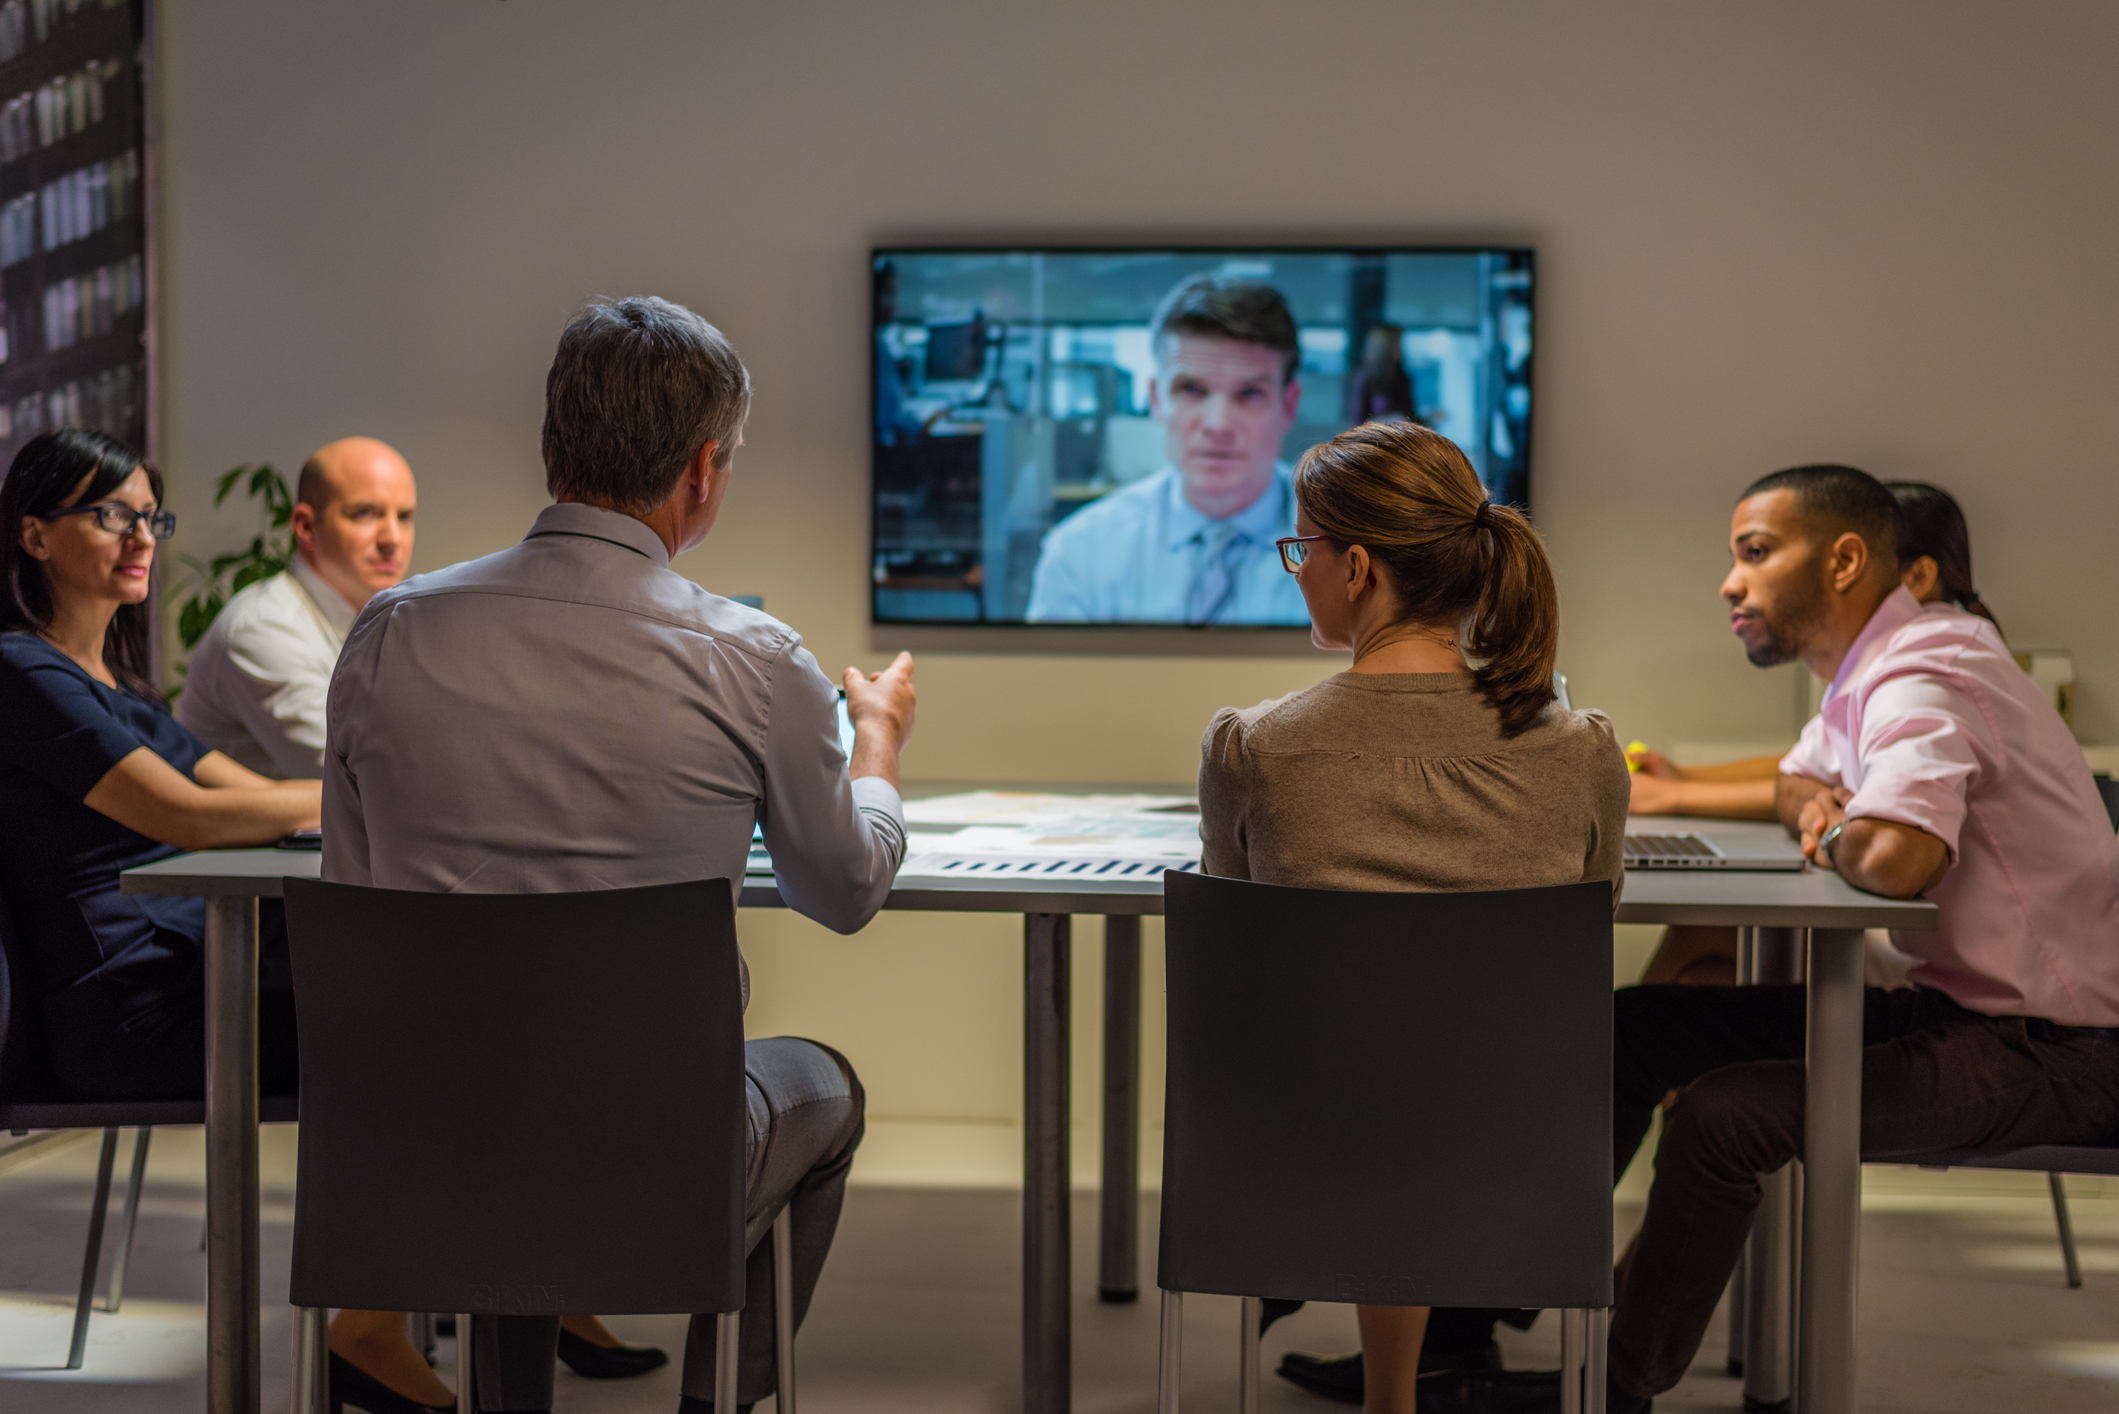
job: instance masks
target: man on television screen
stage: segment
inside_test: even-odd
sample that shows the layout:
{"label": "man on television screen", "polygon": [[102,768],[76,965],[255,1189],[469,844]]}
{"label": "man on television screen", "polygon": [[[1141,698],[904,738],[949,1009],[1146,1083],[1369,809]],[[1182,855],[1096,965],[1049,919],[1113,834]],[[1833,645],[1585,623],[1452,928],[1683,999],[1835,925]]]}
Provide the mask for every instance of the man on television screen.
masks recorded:
{"label": "man on television screen", "polygon": [[1267,285],[1210,277],[1188,280],[1166,297],[1154,320],[1155,377],[1150,394],[1152,416],[1163,426],[1167,466],[1085,507],[1046,534],[1037,565],[1025,618],[1034,622],[1302,625],[1309,621],[1296,581],[1281,566],[1274,540],[1293,534],[1295,510],[1291,469],[1279,460],[1283,438],[1295,420],[1299,398],[1297,326],[1282,295]]}

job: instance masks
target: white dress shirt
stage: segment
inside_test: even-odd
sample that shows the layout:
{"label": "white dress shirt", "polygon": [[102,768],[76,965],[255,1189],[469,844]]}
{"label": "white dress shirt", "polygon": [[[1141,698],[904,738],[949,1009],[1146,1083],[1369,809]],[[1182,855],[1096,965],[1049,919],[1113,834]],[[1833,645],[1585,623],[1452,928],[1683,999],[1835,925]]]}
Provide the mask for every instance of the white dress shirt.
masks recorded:
{"label": "white dress shirt", "polygon": [[[1108,624],[1154,623],[1301,626],[1310,622],[1298,583],[1285,572],[1274,541],[1294,534],[1295,502],[1291,470],[1278,464],[1273,484],[1250,506],[1225,520],[1211,520],[1185,500],[1180,473],[1171,466],[1089,504],[1055,526],[1044,538],[1025,615],[1027,621]],[[1225,573],[1215,592],[1201,593],[1214,559],[1221,559]]]}
{"label": "white dress shirt", "polygon": [[248,586],[229,600],[192,655],[177,708],[178,720],[206,743],[255,771],[280,779],[317,778],[322,775],[327,690],[334,664],[359,611],[298,555],[288,571]]}
{"label": "white dress shirt", "polygon": [[562,892],[726,878],[740,890],[754,822],[761,825],[783,898],[798,911],[842,933],[861,928],[886,899],[905,848],[899,792],[882,778],[851,779],[837,731],[837,691],[792,629],[763,613],[714,595],[669,569],[665,545],[642,521],[582,504],[548,506],[519,546],[416,578],[376,595],[353,628],[332,682],[323,795],[324,879],[433,892]]}

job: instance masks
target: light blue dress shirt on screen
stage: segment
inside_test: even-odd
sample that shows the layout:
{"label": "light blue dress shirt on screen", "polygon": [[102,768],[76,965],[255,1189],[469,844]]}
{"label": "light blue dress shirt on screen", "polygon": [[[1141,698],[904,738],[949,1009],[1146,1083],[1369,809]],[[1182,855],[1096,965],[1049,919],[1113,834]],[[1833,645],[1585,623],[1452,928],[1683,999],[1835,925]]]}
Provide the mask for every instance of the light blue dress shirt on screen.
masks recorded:
{"label": "light blue dress shirt on screen", "polygon": [[[1273,485],[1251,506],[1222,522],[1208,518],[1185,501],[1177,469],[1169,467],[1096,501],[1055,526],[1044,539],[1025,616],[1031,622],[1219,624],[1223,625],[1306,626],[1309,620],[1297,581],[1282,568],[1274,541],[1294,534],[1295,502],[1290,468],[1278,465]],[[1227,569],[1227,594],[1198,592],[1216,557]],[[1202,617],[1202,598],[1220,601]]]}

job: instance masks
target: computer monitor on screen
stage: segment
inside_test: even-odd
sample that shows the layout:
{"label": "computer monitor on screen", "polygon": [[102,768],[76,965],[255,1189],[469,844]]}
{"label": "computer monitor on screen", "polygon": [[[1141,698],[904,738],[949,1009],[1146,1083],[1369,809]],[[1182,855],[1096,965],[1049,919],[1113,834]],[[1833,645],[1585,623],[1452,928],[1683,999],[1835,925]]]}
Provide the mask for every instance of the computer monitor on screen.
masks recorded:
{"label": "computer monitor on screen", "polygon": [[880,249],[874,252],[873,617],[878,622],[1299,628],[1308,622],[1294,581],[1281,571],[1272,541],[1293,532],[1292,466],[1305,449],[1363,421],[1411,419],[1436,429],[1463,449],[1495,500],[1529,508],[1534,253],[1526,248],[1379,249]]}

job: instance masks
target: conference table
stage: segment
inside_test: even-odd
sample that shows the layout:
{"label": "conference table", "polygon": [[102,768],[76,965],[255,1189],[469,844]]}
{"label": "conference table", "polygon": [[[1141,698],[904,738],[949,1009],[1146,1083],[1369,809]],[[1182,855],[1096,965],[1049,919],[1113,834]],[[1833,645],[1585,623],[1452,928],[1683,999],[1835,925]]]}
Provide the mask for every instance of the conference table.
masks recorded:
{"label": "conference table", "polygon": [[[1159,870],[1058,878],[972,872],[949,877],[902,877],[883,906],[888,910],[1022,914],[1024,921],[1024,1140],[1022,1373],[1024,1414],[1069,1414],[1071,1407],[1071,923],[1078,914],[1104,918],[1104,1069],[1098,1289],[1103,1300],[1132,1301],[1138,1291],[1138,1141],[1141,986],[1140,917],[1164,911]],[[1791,930],[1808,957],[1807,1110],[1795,1343],[1798,1398],[1803,1414],[1853,1414],[1856,1408],[1855,1307],[1858,1250],[1863,928],[1932,929],[1938,912],[1931,902],[1884,899],[1855,890],[1831,872],[1630,871],[1616,921]],[[206,909],[209,1414],[257,1414],[260,1406],[257,1039],[258,899],[281,897],[283,879],[318,877],[318,853],[248,848],[181,855],[124,873],[125,893],[202,896]],[[1722,833],[1775,832],[1774,826],[1644,820],[1632,824],[1640,832],[1696,828]],[[739,907],[784,907],[770,876],[746,877]],[[951,829],[913,825],[918,850]],[[906,790],[907,801],[968,788],[952,785]]]}

